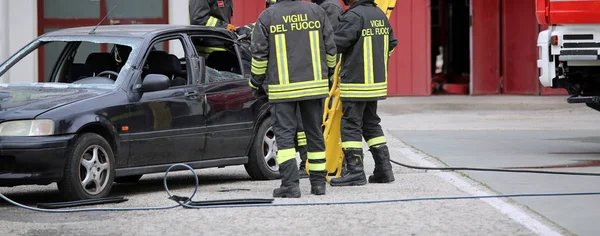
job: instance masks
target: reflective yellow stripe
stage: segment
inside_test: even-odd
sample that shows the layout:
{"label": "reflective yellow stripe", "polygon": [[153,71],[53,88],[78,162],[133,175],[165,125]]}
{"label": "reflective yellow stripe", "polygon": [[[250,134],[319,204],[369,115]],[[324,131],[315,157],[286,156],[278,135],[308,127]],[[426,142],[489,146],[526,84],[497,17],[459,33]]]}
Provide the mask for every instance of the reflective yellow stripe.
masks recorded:
{"label": "reflective yellow stripe", "polygon": [[253,58],[252,59],[252,67],[251,67],[253,75],[254,74],[261,75],[266,73],[268,62],[268,61],[264,60],[266,61],[257,60]]}
{"label": "reflective yellow stripe", "polygon": [[331,55],[327,54],[326,57],[327,55],[327,64],[329,68],[332,68],[336,66],[336,57],[335,55]]}
{"label": "reflective yellow stripe", "polygon": [[285,34],[278,34],[276,35],[275,36],[275,41],[277,61],[279,81],[279,84],[289,84],[288,64],[287,61],[287,51]]}
{"label": "reflective yellow stripe", "polygon": [[395,49],[392,49],[389,53],[390,58],[391,57]]}
{"label": "reflective yellow stripe", "polygon": [[367,141],[368,146],[371,147],[375,145],[377,145],[381,144],[386,143],[386,138],[384,136],[380,136],[380,137],[373,138]]}
{"label": "reflective yellow stripe", "polygon": [[298,132],[297,135],[298,146],[303,146],[307,145],[307,142],[305,132]]}
{"label": "reflective yellow stripe", "polygon": [[345,141],[347,142],[342,142],[342,147],[345,148],[362,148],[363,146],[361,141]]}
{"label": "reflective yellow stripe", "polygon": [[358,98],[370,98],[387,96],[387,89],[381,89],[383,90],[363,91],[341,91],[340,96],[340,97],[345,98],[343,97]]}
{"label": "reflective yellow stripe", "polygon": [[249,86],[254,89],[258,88],[252,84],[251,80],[247,80],[249,81]]}
{"label": "reflective yellow stripe", "polygon": [[270,90],[269,91],[269,100],[289,99],[305,97],[316,96],[321,95],[325,95],[329,94],[329,90],[328,87],[324,87],[320,88],[316,88],[306,89],[298,91],[280,92],[274,92]]}
{"label": "reflective yellow stripe", "polygon": [[321,67],[321,57],[319,39],[319,31],[315,30],[309,32],[310,39],[310,43],[312,62],[314,80],[322,80],[323,78]]}
{"label": "reflective yellow stripe", "polygon": [[214,17],[210,16],[206,24],[206,26],[215,27],[218,22],[218,19]]}
{"label": "reflective yellow stripe", "polygon": [[308,167],[309,171],[322,171],[326,170],[326,163],[309,163]]}
{"label": "reflective yellow stripe", "polygon": [[345,83],[341,83],[340,86],[340,91],[361,91],[376,90],[380,90],[387,89],[387,83],[383,82],[382,83],[370,84],[359,84]]}
{"label": "reflective yellow stripe", "polygon": [[296,152],[295,148],[289,148],[291,149],[286,149],[278,150],[277,157],[277,161],[280,165],[281,164],[289,160],[295,159],[296,157]]}
{"label": "reflective yellow stripe", "polygon": [[319,81],[312,81],[298,82],[290,84],[283,85],[277,84],[272,84],[268,85],[269,92],[271,93],[276,92],[280,92],[293,91],[311,89],[315,88],[326,87],[328,88],[328,82],[325,80],[321,80]]}
{"label": "reflective yellow stripe", "polygon": [[[389,50],[389,35],[384,35],[384,56],[386,52],[387,54]],[[387,83],[388,77],[388,58],[384,58],[384,66],[385,80]]]}
{"label": "reflective yellow stripe", "polygon": [[365,84],[375,83],[374,82],[373,62],[372,43],[372,37],[370,36],[366,36],[363,40],[363,54],[364,74]]}
{"label": "reflective yellow stripe", "polygon": [[324,153],[326,152],[308,152],[307,155],[307,159],[312,160],[316,160],[325,159],[326,154]]}

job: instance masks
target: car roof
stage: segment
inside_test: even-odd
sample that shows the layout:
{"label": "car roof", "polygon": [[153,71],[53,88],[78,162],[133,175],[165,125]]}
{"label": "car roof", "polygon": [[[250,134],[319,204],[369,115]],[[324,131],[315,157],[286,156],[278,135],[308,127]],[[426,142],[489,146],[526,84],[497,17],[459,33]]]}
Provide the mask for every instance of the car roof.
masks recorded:
{"label": "car roof", "polygon": [[159,34],[171,32],[194,31],[219,32],[227,34],[231,32],[228,30],[214,27],[210,27],[195,25],[182,25],[160,24],[130,24],[128,25],[100,25],[95,29],[94,34],[90,34],[90,31],[96,26],[89,26],[69,28],[62,29],[46,33],[42,36],[84,36],[88,35],[103,36],[134,37],[151,37]]}

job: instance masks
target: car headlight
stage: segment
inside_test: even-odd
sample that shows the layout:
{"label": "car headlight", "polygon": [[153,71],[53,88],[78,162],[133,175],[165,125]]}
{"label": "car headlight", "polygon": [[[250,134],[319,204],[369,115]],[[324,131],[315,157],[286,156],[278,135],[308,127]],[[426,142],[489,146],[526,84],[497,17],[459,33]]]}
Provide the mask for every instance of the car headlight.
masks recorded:
{"label": "car headlight", "polygon": [[17,121],[9,121],[0,123],[0,136],[37,136],[54,135],[54,122],[51,120],[19,120]]}

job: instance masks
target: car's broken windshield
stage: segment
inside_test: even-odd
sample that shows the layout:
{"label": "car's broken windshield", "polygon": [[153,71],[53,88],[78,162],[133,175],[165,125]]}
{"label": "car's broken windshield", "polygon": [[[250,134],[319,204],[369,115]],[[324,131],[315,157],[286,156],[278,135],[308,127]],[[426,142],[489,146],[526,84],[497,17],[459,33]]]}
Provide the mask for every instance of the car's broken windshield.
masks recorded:
{"label": "car's broken windshield", "polygon": [[[74,36],[72,37],[43,37],[24,48],[6,62],[0,66],[0,74],[3,86],[23,86],[70,87],[113,88],[123,81],[121,74],[130,67],[129,62],[129,56],[136,54],[142,39],[130,38],[87,36]],[[32,73],[25,69],[35,67],[34,55],[39,56],[37,73]]]}

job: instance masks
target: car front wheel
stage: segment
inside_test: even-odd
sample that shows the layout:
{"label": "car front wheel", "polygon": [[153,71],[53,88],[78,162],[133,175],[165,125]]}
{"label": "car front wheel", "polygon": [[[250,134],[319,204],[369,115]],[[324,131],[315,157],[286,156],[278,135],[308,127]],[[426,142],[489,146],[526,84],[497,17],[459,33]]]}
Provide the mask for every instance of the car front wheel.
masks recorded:
{"label": "car front wheel", "polygon": [[87,133],[78,136],[66,154],[66,162],[63,179],[58,183],[58,187],[65,199],[70,200],[81,200],[86,199],[101,198],[108,195],[113,184],[115,174],[114,167],[114,155],[110,146],[106,140],[99,135],[92,133]]}
{"label": "car front wheel", "polygon": [[250,150],[248,163],[245,165],[245,169],[252,178],[258,180],[270,180],[280,178],[279,167],[277,160],[277,145],[273,130],[271,126],[271,122],[270,117],[266,117],[261,123],[254,138],[252,146]]}

